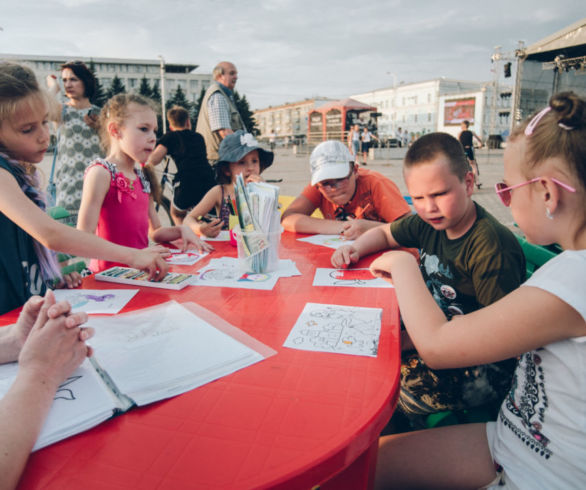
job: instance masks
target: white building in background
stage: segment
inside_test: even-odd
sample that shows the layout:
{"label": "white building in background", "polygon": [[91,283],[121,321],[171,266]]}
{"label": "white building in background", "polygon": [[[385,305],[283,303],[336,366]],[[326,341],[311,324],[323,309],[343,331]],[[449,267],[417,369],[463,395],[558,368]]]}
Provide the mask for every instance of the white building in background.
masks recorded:
{"label": "white building in background", "polygon": [[[152,60],[87,57],[21,55],[15,54],[0,54],[0,59],[19,63],[29,66],[35,73],[40,83],[44,86],[47,75],[55,75],[60,80],[60,66],[68,61],[75,60],[82,61],[88,65],[93,62],[96,75],[105,91],[109,88],[115,75],[119,78],[124,85],[127,91],[138,91],[143,76],[147,78],[151,87],[157,85],[161,90],[161,59]],[[165,79],[165,99],[169,100],[180,86],[189,102],[197,102],[202,89],[207,89],[212,81],[212,74],[194,73],[198,65],[188,64],[164,63]]]}
{"label": "white building in background", "polygon": [[[427,81],[399,85],[395,87],[388,87],[350,96],[351,98],[376,107],[380,115],[378,119],[378,132],[381,139],[394,137],[398,128],[406,131],[411,135],[422,134],[446,129],[444,113],[446,100],[460,98],[463,94],[474,99],[475,103],[474,108],[478,111],[477,118],[471,128],[484,139],[488,137],[490,125],[483,123],[492,107],[492,83],[448,79],[444,77]],[[511,90],[506,91],[502,88],[498,91],[509,96],[497,97],[498,110],[503,114],[502,118],[509,117],[511,101]],[[483,121],[482,128],[476,127],[476,121]],[[497,122],[501,121],[501,116],[497,116]],[[503,132],[495,130],[494,135]]]}

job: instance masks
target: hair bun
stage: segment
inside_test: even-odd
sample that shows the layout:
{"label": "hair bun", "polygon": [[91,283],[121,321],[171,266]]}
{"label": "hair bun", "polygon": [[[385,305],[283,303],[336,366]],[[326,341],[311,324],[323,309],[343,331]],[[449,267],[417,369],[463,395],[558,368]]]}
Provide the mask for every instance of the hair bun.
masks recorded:
{"label": "hair bun", "polygon": [[583,128],[586,124],[585,115],[586,117],[586,110],[585,103],[573,92],[569,91],[567,92],[561,92],[552,96],[550,100],[550,106],[555,113],[558,119],[558,123],[571,128],[578,129]]}

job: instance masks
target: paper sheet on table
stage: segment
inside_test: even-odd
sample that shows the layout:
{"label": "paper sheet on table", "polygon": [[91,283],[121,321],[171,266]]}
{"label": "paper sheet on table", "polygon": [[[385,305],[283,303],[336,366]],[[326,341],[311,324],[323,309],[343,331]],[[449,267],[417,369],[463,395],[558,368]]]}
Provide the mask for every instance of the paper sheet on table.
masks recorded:
{"label": "paper sheet on table", "polygon": [[139,290],[137,289],[101,289],[97,290],[83,289],[59,289],[54,291],[55,296],[57,301],[68,301],[71,305],[72,311],[77,312],[82,311],[91,314],[116,314],[130,301]]}
{"label": "paper sheet on table", "polygon": [[375,277],[371,274],[370,270],[362,268],[358,269],[343,269],[317,268],[314,277],[313,286],[336,286],[349,287],[372,288],[393,288],[393,285],[383,279]]}
{"label": "paper sheet on table", "polygon": [[246,273],[242,271],[237,258],[227,257],[212,259],[209,264],[194,273],[195,277],[191,285],[196,286],[207,286],[266,290],[272,290],[279,278],[301,275],[294,262],[288,259],[281,259],[279,262],[279,267],[276,271],[264,273]]}
{"label": "paper sheet on table", "polygon": [[310,243],[316,245],[324,246],[329,248],[336,249],[344,245],[348,245],[352,244],[355,240],[349,240],[340,235],[331,235],[318,234],[306,237],[297,239],[300,241]]}
{"label": "paper sheet on table", "polygon": [[[289,277],[301,275],[301,274],[296,265],[291,259],[280,259],[278,265],[278,269],[274,272],[278,273],[279,277]],[[231,257],[222,257],[220,258],[215,258],[210,260],[209,265],[216,267],[227,267],[240,268],[239,259]]]}
{"label": "paper sheet on table", "polygon": [[292,329],[284,344],[285,347],[303,350],[358,355],[372,357],[377,356],[381,325],[382,309],[321,304],[307,303]]}
{"label": "paper sheet on table", "polygon": [[214,237],[201,236],[200,238],[203,240],[208,241],[230,241],[229,230],[221,230],[218,236]]}
{"label": "paper sheet on table", "polygon": [[195,250],[187,250],[183,252],[179,249],[168,249],[171,255],[165,259],[169,264],[174,265],[192,265],[201,259],[209,255],[209,252],[199,252]]}

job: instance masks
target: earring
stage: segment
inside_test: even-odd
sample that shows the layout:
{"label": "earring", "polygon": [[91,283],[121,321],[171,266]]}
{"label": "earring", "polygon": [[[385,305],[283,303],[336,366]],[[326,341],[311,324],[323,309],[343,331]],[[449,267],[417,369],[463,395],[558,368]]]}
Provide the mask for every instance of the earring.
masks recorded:
{"label": "earring", "polygon": [[550,208],[546,208],[546,217],[551,220],[555,219],[554,218],[554,217],[550,210],[548,209]]}

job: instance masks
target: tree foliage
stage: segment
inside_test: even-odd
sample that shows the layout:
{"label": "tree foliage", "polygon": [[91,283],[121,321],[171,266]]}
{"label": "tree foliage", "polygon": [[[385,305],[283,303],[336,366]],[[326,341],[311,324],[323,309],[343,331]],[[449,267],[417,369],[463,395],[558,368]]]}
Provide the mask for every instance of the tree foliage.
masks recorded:
{"label": "tree foliage", "polygon": [[125,93],[126,91],[125,87],[120,78],[116,75],[112,78],[112,82],[110,86],[107,91],[107,97],[110,98],[119,93]]}
{"label": "tree foliage", "polygon": [[160,92],[158,83],[154,83],[151,89],[151,98],[160,104],[161,102],[161,94]]}
{"label": "tree foliage", "polygon": [[199,112],[201,107],[204,96],[205,96],[206,90],[204,87],[202,87],[197,102],[193,104],[192,113],[193,115],[192,120],[192,124],[195,129],[197,122],[199,116]]}
{"label": "tree foliage", "polygon": [[95,64],[93,60],[90,60],[88,68],[94,76],[95,80],[95,91],[93,96],[90,102],[95,105],[99,107],[103,106],[107,99],[107,95],[105,91],[96,74],[95,68]]}
{"label": "tree foliage", "polygon": [[141,80],[139,88],[139,94],[143,96],[148,98],[152,98],[153,96],[153,90],[150,85],[148,80],[144,74]]}
{"label": "tree foliage", "polygon": [[242,119],[248,131],[249,132],[256,136],[261,133],[257,126],[251,110],[250,109],[248,101],[245,95],[241,96],[235,90],[234,97],[235,103]]}
{"label": "tree foliage", "polygon": [[192,105],[186,97],[184,92],[180,86],[177,86],[177,88],[173,95],[166,103],[166,110],[173,106],[177,105],[183,107],[189,111],[192,109]]}

